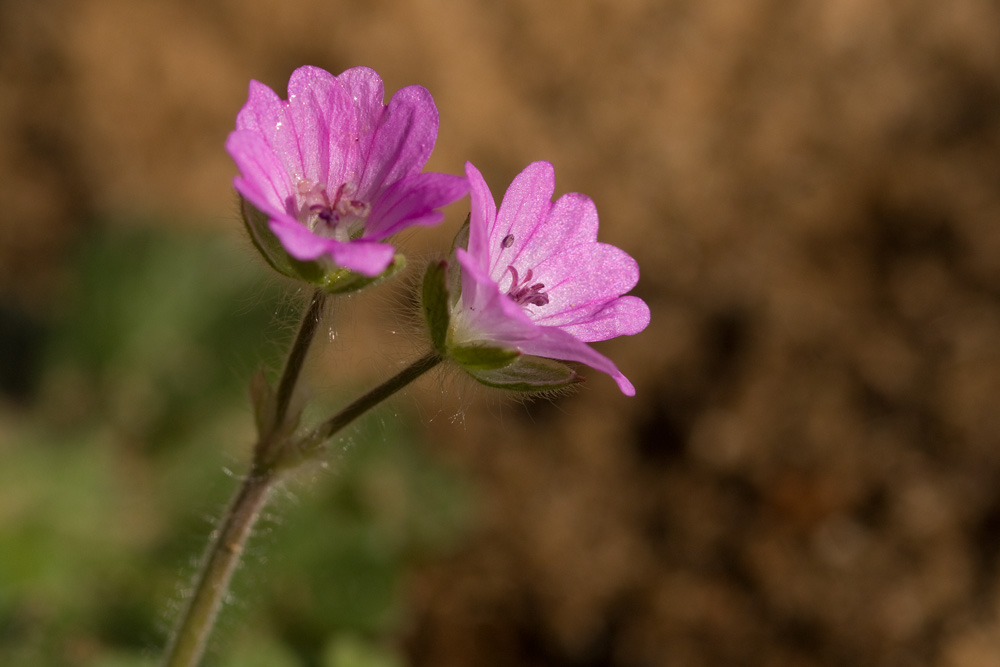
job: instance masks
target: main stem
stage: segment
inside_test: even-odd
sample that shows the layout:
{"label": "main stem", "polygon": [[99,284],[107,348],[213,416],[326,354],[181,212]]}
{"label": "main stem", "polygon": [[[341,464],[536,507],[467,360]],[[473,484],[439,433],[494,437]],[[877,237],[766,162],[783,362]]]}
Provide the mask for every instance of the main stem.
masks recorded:
{"label": "main stem", "polygon": [[247,540],[267,500],[276,478],[272,471],[261,474],[250,474],[246,478],[228,507],[222,526],[214,537],[194,589],[187,609],[168,652],[164,666],[169,667],[195,667],[199,663],[228,587]]}
{"label": "main stem", "polygon": [[[249,536],[283,467],[276,465],[261,465],[261,457],[265,449],[258,445],[255,463],[229,506],[220,528],[206,555],[205,562],[195,586],[190,603],[167,654],[165,667],[194,667],[199,663],[236,566]],[[280,456],[306,458],[302,454],[313,454],[327,440],[367,411],[395,393],[441,362],[442,358],[437,352],[431,352],[346,407],[299,442],[280,441],[283,451],[267,455],[270,462],[277,462]],[[291,360],[300,341],[296,338],[285,373],[294,367]],[[300,338],[314,305],[313,301],[300,329]],[[301,359],[297,369],[292,371],[297,374],[301,367]]]}
{"label": "main stem", "polygon": [[289,406],[309,349],[319,325],[326,296],[323,291],[314,290],[292,344],[273,399],[267,431],[259,434],[251,470],[233,498],[207,552],[190,600],[167,652],[165,667],[194,667],[199,662],[244,546],[278,476],[275,463],[287,443],[278,437],[288,416]]}

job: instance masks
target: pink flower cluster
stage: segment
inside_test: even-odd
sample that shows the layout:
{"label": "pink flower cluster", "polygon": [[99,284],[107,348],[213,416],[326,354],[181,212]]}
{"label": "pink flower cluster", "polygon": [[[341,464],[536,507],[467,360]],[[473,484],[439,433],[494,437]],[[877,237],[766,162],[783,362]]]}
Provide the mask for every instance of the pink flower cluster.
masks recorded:
{"label": "pink flower cluster", "polygon": [[[435,146],[439,117],[430,93],[419,85],[402,88],[385,104],[382,80],[372,69],[357,67],[336,76],[316,67],[302,67],[291,74],[286,101],[262,83],[251,82],[249,96],[225,145],[240,171],[233,184],[252,213],[246,217],[252,236],[273,265],[297,277],[335,272],[374,278],[388,271],[397,254],[388,238],[410,226],[436,224],[444,218],[439,208],[471,194],[468,247],[455,250],[460,292],[450,296],[445,322],[429,322],[442,328],[440,349],[486,383],[489,377],[472,371],[489,367],[498,350],[504,351],[493,365],[528,386],[547,386],[546,373],[576,381],[576,374],[561,376],[545,360],[578,361],[613,376],[623,394],[634,395],[634,387],[608,358],[595,351],[588,343],[640,332],[649,324],[650,310],[640,298],[623,295],[636,285],[639,275],[637,263],[621,249],[597,241],[598,217],[592,200],[580,194],[565,194],[553,203],[555,174],[550,162],[532,162],[510,185],[498,210],[484,178],[472,164],[466,164],[465,176],[421,172]],[[276,248],[288,257],[276,260],[269,248]],[[492,350],[478,360],[473,350]]]}

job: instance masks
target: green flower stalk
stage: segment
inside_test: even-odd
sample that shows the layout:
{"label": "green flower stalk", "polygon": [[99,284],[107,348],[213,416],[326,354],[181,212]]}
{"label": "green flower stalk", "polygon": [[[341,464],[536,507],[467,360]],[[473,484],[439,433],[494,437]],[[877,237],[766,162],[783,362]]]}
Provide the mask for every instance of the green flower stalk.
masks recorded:
{"label": "green flower stalk", "polygon": [[319,289],[312,295],[275,391],[259,376],[254,382],[253,390],[259,437],[249,471],[230,503],[204,558],[189,600],[166,654],[165,667],[193,667],[199,663],[246,543],[275,486],[285,474],[321,454],[325,443],[363,414],[394,394],[437,365],[443,358],[436,352],[427,354],[307,433],[297,433],[299,413],[292,408],[292,397],[309,348],[320,323],[325,296]]}

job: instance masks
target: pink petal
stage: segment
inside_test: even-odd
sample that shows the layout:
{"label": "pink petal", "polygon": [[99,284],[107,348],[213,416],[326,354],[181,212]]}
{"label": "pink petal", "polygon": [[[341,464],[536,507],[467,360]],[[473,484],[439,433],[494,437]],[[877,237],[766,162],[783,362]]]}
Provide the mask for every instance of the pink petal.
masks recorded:
{"label": "pink petal", "polygon": [[[588,197],[577,193],[568,193],[559,198],[551,208],[546,218],[535,228],[531,231],[530,242],[519,246],[516,236],[511,250],[517,249],[505,263],[527,268],[534,268],[535,275],[540,277],[545,270],[546,284],[554,283],[564,277],[560,273],[563,268],[548,260],[574,247],[596,244],[598,229],[598,217],[595,205]],[[546,272],[546,266],[553,269]]]}
{"label": "pink petal", "polygon": [[[512,263],[509,259],[516,257],[527,247],[531,247],[534,234],[545,222],[552,207],[551,199],[554,191],[554,169],[549,162],[535,162],[526,167],[512,182],[505,194],[494,223],[489,228],[489,250],[491,258],[489,274],[499,281]],[[510,239],[506,244],[504,239]]]}
{"label": "pink petal", "polygon": [[404,228],[413,225],[429,225],[442,221],[444,214],[436,210],[463,197],[468,192],[468,183],[466,179],[458,176],[435,173],[420,173],[403,179],[392,184],[379,197],[374,203],[365,228],[364,239],[381,239],[392,235]]}
{"label": "pink petal", "polygon": [[483,267],[489,267],[490,247],[490,241],[489,230],[495,223],[497,212],[495,200],[480,172],[471,162],[467,162],[465,168],[469,183],[471,206],[468,252],[479,261]]}
{"label": "pink petal", "polygon": [[397,91],[392,98],[375,132],[364,173],[360,178],[359,193],[361,198],[373,199],[382,189],[396,181],[419,172],[428,160],[436,140],[438,129],[438,114],[430,93],[421,86],[410,86]]}
{"label": "pink petal", "polygon": [[312,261],[331,254],[336,241],[316,235],[299,222],[287,216],[271,218],[269,225],[271,229],[281,242],[286,251],[293,257],[302,261]]}
{"label": "pink petal", "polygon": [[287,198],[292,195],[292,186],[287,172],[272,150],[258,134],[247,130],[238,130],[231,133],[226,142],[226,148],[242,174],[234,179],[234,187],[258,209],[269,214],[276,214],[285,211]]}
{"label": "pink petal", "polygon": [[575,324],[561,324],[560,328],[585,342],[605,340],[623,335],[634,335],[645,329],[650,321],[650,311],[648,306],[642,299],[632,296],[622,296],[610,302],[595,312],[588,315],[587,319]]}
{"label": "pink petal", "polygon": [[295,175],[310,182],[328,185],[352,181],[357,182],[363,162],[362,147],[356,106],[349,92],[337,78],[320,68],[306,66],[297,69],[291,75],[288,86],[288,117],[296,135],[296,145],[301,157],[302,171]]}
{"label": "pink petal", "polygon": [[361,240],[354,240],[346,243],[333,240],[332,251],[332,258],[337,265],[368,276],[376,276],[382,273],[392,261],[395,253],[393,245]]}
{"label": "pink petal", "polygon": [[298,222],[286,216],[270,220],[270,227],[290,255],[301,261],[312,261],[325,257],[329,258],[338,266],[369,276],[374,276],[382,273],[393,259],[394,249],[392,245],[362,240],[342,242],[317,235]]}
{"label": "pink petal", "polygon": [[460,315],[464,320],[465,325],[481,334],[480,340],[494,341],[514,346],[528,354],[562,360],[580,362],[613,376],[623,394],[631,396],[635,394],[634,388],[612,361],[572,335],[556,327],[539,326],[530,321],[522,309],[498,289],[496,284],[470,254],[459,248],[455,254],[463,270],[462,293],[463,310]]}
{"label": "pink petal", "polygon": [[246,130],[257,133],[268,140],[268,145],[273,145],[270,140],[273,136],[277,123],[284,120],[283,102],[276,93],[267,86],[252,79],[249,85],[248,100],[237,115],[236,130]]}
{"label": "pink petal", "polygon": [[283,101],[268,86],[256,81],[250,81],[248,100],[237,116],[237,130],[245,130],[256,133],[275,154],[283,166],[286,173],[301,179],[304,173],[304,162],[295,128],[287,113],[287,103]]}
{"label": "pink petal", "polygon": [[[596,242],[591,244],[578,245],[551,257],[535,269],[534,279],[544,284],[550,302],[546,306],[531,310],[533,318],[538,324],[563,327],[583,323],[592,318],[596,312],[634,287],[639,277],[638,265],[633,258],[615,246]],[[562,276],[561,280],[553,280],[553,276]]]}
{"label": "pink petal", "polygon": [[480,333],[475,340],[490,340],[515,345],[539,335],[539,327],[535,326],[522,309],[504,294],[502,294],[496,284],[485,272],[477,259],[459,247],[456,251],[456,257],[462,269],[462,299],[463,309],[461,315],[468,330]]}
{"label": "pink petal", "polygon": [[536,338],[524,342],[518,346],[524,352],[532,355],[583,363],[597,370],[608,374],[615,380],[623,394],[630,396],[635,396],[635,388],[628,379],[620,372],[612,361],[572,335],[556,327],[539,327],[540,335]]}
{"label": "pink petal", "polygon": [[381,122],[385,110],[384,99],[384,85],[379,75],[372,69],[365,67],[355,67],[345,71],[336,77],[340,84],[345,88],[357,111],[359,122],[359,131],[363,134],[372,135]]}

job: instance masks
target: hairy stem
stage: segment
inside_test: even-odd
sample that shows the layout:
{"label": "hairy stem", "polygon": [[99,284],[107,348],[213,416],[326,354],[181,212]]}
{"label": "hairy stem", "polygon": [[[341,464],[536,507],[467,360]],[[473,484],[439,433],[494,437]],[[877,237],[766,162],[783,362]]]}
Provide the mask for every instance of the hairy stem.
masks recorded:
{"label": "hairy stem", "polygon": [[443,359],[439,353],[432,351],[416,361],[385,382],[359,398],[322,424],[306,438],[306,442],[321,444],[370,409],[403,388],[416,379],[439,364]]}
{"label": "hairy stem", "polygon": [[260,475],[251,474],[244,481],[227,510],[220,528],[215,534],[200,572],[188,607],[172,643],[168,649],[165,667],[193,667],[199,663],[233,574],[242,554],[245,544],[266,502],[276,478],[274,473],[266,472]]}
{"label": "hairy stem", "polygon": [[276,393],[275,412],[275,425],[280,426],[287,416],[288,408],[307,354],[319,325],[326,296],[325,292],[317,289],[313,293],[288,356]]}
{"label": "hairy stem", "polygon": [[233,498],[207,551],[186,609],[167,652],[165,667],[194,667],[200,660],[244,546],[278,476],[278,463],[288,448],[288,441],[278,435],[283,432],[292,398],[309,349],[319,325],[326,294],[317,289],[311,296],[288,354],[273,401],[267,407],[271,412],[266,431],[259,434],[250,473]]}
{"label": "hairy stem", "polygon": [[[195,667],[199,662],[246,542],[274,485],[283,471],[291,468],[287,460],[295,456],[301,462],[315,454],[323,443],[367,411],[391,396],[440,363],[443,357],[432,351],[352,403],[300,440],[273,439],[282,452],[269,452],[272,446],[258,446],[256,459],[251,471],[234,497],[210,546],[195,585],[189,605],[168,650],[164,667]],[[297,338],[285,370],[292,368],[297,377],[301,362],[296,369],[290,361],[299,343]],[[299,337],[316,304],[314,299],[303,322]]]}

